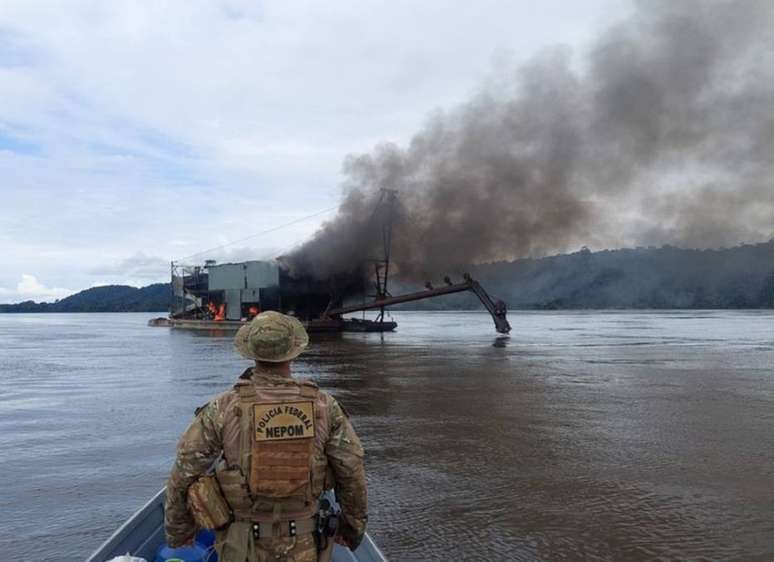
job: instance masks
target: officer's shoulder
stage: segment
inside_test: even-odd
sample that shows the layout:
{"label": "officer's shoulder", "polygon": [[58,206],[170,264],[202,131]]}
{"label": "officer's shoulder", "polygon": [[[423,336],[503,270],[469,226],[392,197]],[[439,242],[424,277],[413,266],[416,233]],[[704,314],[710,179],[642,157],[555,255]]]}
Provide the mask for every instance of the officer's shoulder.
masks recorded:
{"label": "officer's shoulder", "polygon": [[336,398],[329,394],[328,393],[329,403],[329,407],[334,416],[340,412],[344,417],[348,418],[351,416],[340,399]]}
{"label": "officer's shoulder", "polygon": [[319,388],[319,387],[314,381],[306,379],[300,379],[296,381],[301,386],[310,390],[314,390],[323,400],[327,405],[328,410],[335,415],[337,410],[340,410],[349,419],[349,414],[340,401],[328,392]]}
{"label": "officer's shoulder", "polygon": [[313,380],[301,379],[297,381],[299,385],[307,389],[315,391],[318,396],[326,403],[328,408],[335,408],[341,406],[339,401],[328,392],[320,388]]}
{"label": "officer's shoulder", "polygon": [[324,402],[330,407],[337,403],[337,401],[330,392],[324,390],[319,388],[316,384],[309,380],[310,384],[309,389],[314,388],[316,391],[319,397],[321,397]]}
{"label": "officer's shoulder", "polygon": [[324,393],[315,382],[309,379],[297,379],[296,382],[301,386],[310,388],[315,389],[322,393]]}
{"label": "officer's shoulder", "polygon": [[197,416],[202,412],[209,409],[222,409],[224,402],[228,400],[235,393],[233,389],[231,389],[217,395],[198,407],[194,411],[194,415]]}

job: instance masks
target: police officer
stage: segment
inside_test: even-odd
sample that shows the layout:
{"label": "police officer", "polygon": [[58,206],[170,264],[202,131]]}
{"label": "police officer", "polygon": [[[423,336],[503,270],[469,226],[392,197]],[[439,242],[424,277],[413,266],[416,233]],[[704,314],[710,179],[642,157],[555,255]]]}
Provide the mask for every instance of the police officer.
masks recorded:
{"label": "police officer", "polygon": [[313,562],[329,557],[332,544],[322,553],[318,552],[319,541],[314,534],[319,496],[323,490],[335,487],[342,510],[336,541],[354,550],[365,534],[367,499],[362,446],[344,411],[335,399],[311,382],[292,379],[290,363],[308,346],[308,335],[298,319],[267,310],[241,328],[235,337],[235,346],[244,357],[255,360],[255,366],[246,370],[232,389],[219,395],[199,409],[178,443],[176,460],[167,484],[165,527],[168,544],[174,547],[186,544],[192,540],[197,528],[188,494],[189,487],[212,471],[230,512],[230,521],[216,532],[216,544],[221,562],[260,562],[278,560]]}

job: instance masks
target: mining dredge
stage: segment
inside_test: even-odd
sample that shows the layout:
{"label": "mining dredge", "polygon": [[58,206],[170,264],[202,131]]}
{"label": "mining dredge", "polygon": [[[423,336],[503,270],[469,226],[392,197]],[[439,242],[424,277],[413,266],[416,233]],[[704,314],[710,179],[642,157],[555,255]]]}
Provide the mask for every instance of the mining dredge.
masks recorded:
{"label": "mining dredge", "polygon": [[[219,264],[212,260],[195,266],[171,262],[172,303],[169,317],[150,320],[149,325],[201,330],[235,330],[264,310],[275,310],[298,317],[309,332],[385,332],[395,330],[397,323],[386,318],[387,307],[458,293],[470,292],[477,296],[492,318],[497,332],[507,334],[512,329],[506,317],[507,311],[504,301],[491,298],[481,285],[468,274],[464,274],[462,281],[454,283],[447,275],[443,284],[435,287],[428,281],[423,290],[393,296],[388,290],[392,228],[392,208],[395,198],[395,191],[383,190],[377,206],[387,206],[387,218],[382,224],[383,257],[368,261],[374,265],[370,280],[363,281],[364,276],[355,276],[366,290],[369,284],[376,291],[360,302],[344,301],[344,295],[358,293],[352,290],[352,278],[320,280],[308,275],[294,275],[283,259]],[[375,320],[344,317],[349,314],[378,310]]]}
{"label": "mining dredge", "polygon": [[[466,274],[461,282],[453,284],[447,276],[444,286],[434,287],[428,283],[424,290],[400,295],[381,295],[372,300],[332,308],[327,307],[315,317],[299,316],[296,309],[282,305],[281,298],[275,305],[259,299],[245,302],[227,298],[222,303],[217,290],[203,298],[187,291],[183,298],[190,303],[181,310],[171,312],[169,318],[159,318],[149,321],[150,325],[203,330],[236,330],[244,323],[263,310],[276,310],[298,316],[309,332],[383,332],[392,331],[397,327],[397,323],[386,318],[385,309],[391,306],[462,292],[471,292],[477,296],[492,317],[497,332],[507,334],[511,328],[506,316],[507,311],[505,303],[498,299],[492,299],[479,283]],[[379,310],[376,320],[352,318],[345,318],[344,315],[370,310]],[[230,266],[248,266],[257,262],[246,262],[238,264],[223,264]]]}

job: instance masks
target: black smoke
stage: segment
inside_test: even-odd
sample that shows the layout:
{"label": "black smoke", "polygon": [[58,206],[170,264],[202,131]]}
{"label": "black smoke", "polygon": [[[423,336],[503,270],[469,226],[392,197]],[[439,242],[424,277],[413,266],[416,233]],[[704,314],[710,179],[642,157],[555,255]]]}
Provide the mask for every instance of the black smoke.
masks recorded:
{"label": "black smoke", "polygon": [[578,55],[563,47],[547,50],[519,68],[499,68],[468,102],[450,110],[435,112],[405,147],[385,142],[366,154],[348,156],[344,164],[345,198],[338,215],[309,242],[285,260],[298,272],[322,277],[355,270],[364,260],[379,254],[382,217],[373,211],[382,189],[398,190],[400,202],[395,215],[393,256],[402,275],[423,278],[457,272],[459,265],[550,254],[587,245],[598,247],[670,244],[696,248],[725,246],[770,238],[774,225],[774,1],[649,0],[635,3],[630,18],[603,32],[588,52]]}

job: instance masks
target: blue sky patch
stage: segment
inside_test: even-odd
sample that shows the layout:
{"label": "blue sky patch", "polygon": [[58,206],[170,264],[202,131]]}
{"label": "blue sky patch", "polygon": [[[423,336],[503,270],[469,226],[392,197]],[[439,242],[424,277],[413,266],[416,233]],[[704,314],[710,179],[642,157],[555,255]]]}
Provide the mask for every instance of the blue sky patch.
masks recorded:
{"label": "blue sky patch", "polygon": [[0,128],[0,151],[8,151],[20,154],[38,156],[42,154],[42,150],[41,146],[16,136],[12,135]]}
{"label": "blue sky patch", "polygon": [[20,34],[6,28],[0,27],[0,68],[11,68],[32,65],[34,59],[32,49],[24,45],[24,42]]}

